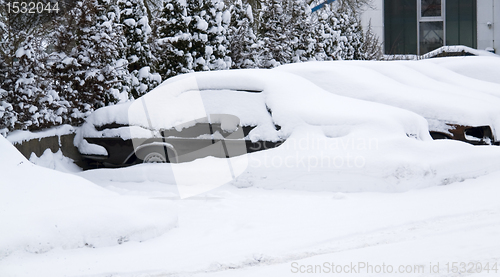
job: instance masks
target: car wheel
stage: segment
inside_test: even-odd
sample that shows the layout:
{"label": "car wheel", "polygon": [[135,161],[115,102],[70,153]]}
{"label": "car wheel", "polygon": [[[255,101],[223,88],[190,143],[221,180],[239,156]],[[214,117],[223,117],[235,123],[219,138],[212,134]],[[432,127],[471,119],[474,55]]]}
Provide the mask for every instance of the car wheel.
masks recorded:
{"label": "car wheel", "polygon": [[151,152],[147,154],[143,160],[143,163],[166,163],[167,161],[165,155],[157,152]]}

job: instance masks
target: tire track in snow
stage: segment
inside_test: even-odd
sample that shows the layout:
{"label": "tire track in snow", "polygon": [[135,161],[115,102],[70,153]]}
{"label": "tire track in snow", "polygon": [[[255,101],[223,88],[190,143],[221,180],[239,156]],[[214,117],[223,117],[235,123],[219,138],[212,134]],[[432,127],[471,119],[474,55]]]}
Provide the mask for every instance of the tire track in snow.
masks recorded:
{"label": "tire track in snow", "polygon": [[[417,240],[440,235],[461,231],[480,229],[484,227],[500,226],[500,210],[484,210],[474,212],[449,216],[439,217],[417,221],[392,227],[374,230],[366,232],[361,232],[351,235],[333,238],[319,242],[312,246],[294,253],[290,253],[277,257],[269,256],[264,253],[254,254],[250,254],[249,258],[236,263],[222,263],[214,262],[210,267],[203,270],[176,272],[139,272],[113,275],[113,274],[106,276],[122,276],[183,277],[200,276],[207,273],[215,273],[230,270],[237,270],[260,266],[268,266],[282,264],[321,255],[339,253],[347,251]],[[459,275],[449,273],[443,276],[457,276]],[[470,276],[462,274],[460,276]]]}

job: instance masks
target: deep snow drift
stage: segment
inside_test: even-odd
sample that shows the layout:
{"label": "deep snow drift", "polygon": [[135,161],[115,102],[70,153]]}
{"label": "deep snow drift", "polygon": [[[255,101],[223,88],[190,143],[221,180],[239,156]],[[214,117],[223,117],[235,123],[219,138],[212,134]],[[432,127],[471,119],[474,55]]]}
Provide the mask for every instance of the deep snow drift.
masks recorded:
{"label": "deep snow drift", "polygon": [[[78,174],[110,190],[125,195],[136,195],[171,204],[178,211],[179,223],[178,228],[143,243],[132,242],[107,248],[55,250],[39,254],[19,252],[0,261],[0,276],[125,276],[129,277],[178,276],[192,277],[205,276],[270,276],[298,276],[290,271],[292,262],[303,264],[321,264],[331,262],[342,265],[361,262],[377,265],[393,265],[396,271],[399,265],[425,265],[425,274],[399,274],[403,276],[455,276],[447,273],[446,263],[458,262],[491,264],[500,262],[500,241],[497,234],[500,227],[499,173],[447,185],[398,193],[384,193],[362,192],[358,193],[312,192],[280,189],[238,188],[228,185],[191,199],[180,200],[173,183],[169,183],[169,165],[156,164],[150,165],[143,164],[127,168],[90,170]],[[441,274],[430,275],[429,266],[431,262],[435,265],[439,262]],[[359,276],[392,276],[389,274],[359,274]],[[493,270],[483,276],[497,276]]]}
{"label": "deep snow drift", "polygon": [[121,196],[100,187],[78,176],[59,172],[34,165],[24,158],[4,137],[0,135],[0,166],[1,170],[0,181],[0,220],[1,224],[0,247],[0,260],[17,251],[26,251],[32,253],[42,253],[55,248],[71,249],[72,248],[112,246],[130,241],[142,241],[156,237],[175,227],[177,220],[175,213],[169,206],[162,202]]}

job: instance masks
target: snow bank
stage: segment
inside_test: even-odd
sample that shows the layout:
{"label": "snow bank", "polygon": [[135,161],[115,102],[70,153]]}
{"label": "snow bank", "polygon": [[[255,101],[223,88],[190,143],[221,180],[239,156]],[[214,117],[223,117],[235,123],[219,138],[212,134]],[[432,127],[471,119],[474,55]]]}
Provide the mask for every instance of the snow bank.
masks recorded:
{"label": "snow bank", "polygon": [[[466,80],[473,79],[477,79],[474,81],[482,80],[482,81],[500,84],[500,56],[494,55],[499,58],[485,57],[469,57],[465,58],[461,57],[439,58],[426,60],[426,62],[433,63],[452,71],[464,76]],[[480,87],[476,87],[481,90],[484,85],[488,86],[488,83],[482,83]]]}
{"label": "snow bank", "polygon": [[28,141],[34,139],[40,139],[46,137],[57,136],[61,136],[73,133],[78,129],[74,126],[66,125],[59,126],[43,130],[43,131],[34,132],[21,130],[16,130],[8,133],[7,140],[13,143],[20,143],[24,141]]}
{"label": "snow bank", "polygon": [[0,260],[16,251],[25,251],[33,253],[41,253],[56,248],[104,247],[119,244],[129,241],[141,241],[156,237],[176,226],[176,218],[169,207],[159,201],[120,196],[102,188],[80,177],[36,166],[28,161],[4,138],[0,136],[0,220],[2,226],[0,240]]}
{"label": "snow bank", "polygon": [[[281,66],[274,70],[292,73],[305,78],[324,89],[334,94],[391,105],[409,110],[417,113],[428,119],[473,126],[489,125],[493,127],[495,137],[500,137],[500,84],[486,81],[493,79],[498,80],[500,75],[500,58],[492,57],[461,57],[459,58],[440,58],[418,61],[399,61],[381,62],[369,61],[313,62]],[[480,75],[486,71],[490,71],[486,77],[477,79],[474,75]],[[477,73],[470,73],[475,68],[479,68],[486,67]],[[464,69],[473,64],[472,70]],[[460,72],[465,72],[463,76]]]}
{"label": "snow bank", "polygon": [[399,192],[428,187],[444,185],[477,177],[500,170],[500,148],[496,146],[474,146],[454,140],[424,141],[407,138],[383,136],[379,133],[369,137],[365,132],[354,132],[343,136],[333,137],[328,136],[329,129],[317,126],[305,129],[295,133],[280,147],[250,154],[249,158],[249,166],[246,172],[239,176],[232,184],[238,187],[259,187],[269,189],[288,189],[312,191],[359,192],[366,191],[389,192]]}
{"label": "snow bank", "polygon": [[74,163],[74,160],[63,155],[61,149],[54,154],[50,149],[46,149],[43,154],[38,158],[35,153],[31,154],[29,161],[36,165],[55,170],[68,173],[73,173],[82,171],[82,169]]}
{"label": "snow bank", "polygon": [[[372,265],[393,264],[396,271],[397,265],[441,263],[441,272],[446,272],[446,263],[453,260],[462,260],[478,262],[497,262],[500,245],[498,230],[500,223],[498,196],[500,192],[498,184],[500,173],[451,185],[400,193],[347,193],[311,192],[283,190],[241,189],[225,187],[191,200],[178,200],[177,194],[172,194],[172,186],[148,182],[126,183],[104,179],[98,184],[125,194],[134,194],[146,197],[159,197],[174,204],[179,211],[179,227],[168,235],[142,243],[131,243],[110,248],[55,251],[42,255],[33,255],[26,253],[11,256],[0,262],[0,276],[206,276],[213,276],[215,270],[228,277],[253,276],[276,277],[287,273],[293,276],[316,276],[290,273],[290,263],[295,260],[302,264],[308,264],[303,258],[314,256],[315,261],[310,264],[322,264],[326,261],[347,264],[358,261],[368,262]],[[278,272],[257,272],[268,264],[282,264]],[[138,169],[134,166],[118,170],[124,176],[134,176]],[[109,168],[85,171],[108,177]],[[395,274],[356,274],[352,276],[390,276]],[[423,273],[412,275],[398,274],[402,276],[435,276]],[[319,276],[337,276],[334,274],[319,274]],[[492,272],[483,276],[498,276]],[[160,172],[164,170],[154,166]]]}

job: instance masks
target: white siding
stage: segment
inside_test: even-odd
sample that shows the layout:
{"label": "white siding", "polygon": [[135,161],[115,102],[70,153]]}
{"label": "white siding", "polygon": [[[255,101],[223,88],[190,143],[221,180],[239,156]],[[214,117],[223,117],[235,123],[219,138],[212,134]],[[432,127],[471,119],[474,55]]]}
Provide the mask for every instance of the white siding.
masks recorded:
{"label": "white siding", "polygon": [[[384,42],[384,29],[383,4],[383,0],[373,0],[371,7],[366,7],[364,11],[361,16],[361,20],[364,32],[366,31],[371,18],[371,24],[373,32],[379,37],[379,42]],[[499,5],[500,7],[500,2]]]}
{"label": "white siding", "polygon": [[494,35],[493,40],[494,38],[494,50],[495,48],[497,54],[500,54],[500,1],[495,1],[494,4],[494,17],[492,29],[493,29]]}
{"label": "white siding", "polygon": [[[500,5],[500,1],[490,0],[477,0],[477,48],[483,50],[489,47],[494,47],[498,52],[498,44],[495,48],[494,41],[495,33],[494,31],[495,27],[494,16],[495,14],[494,5],[496,10]],[[492,23],[492,27],[488,27],[488,22]],[[496,6],[494,2],[497,2]]]}

